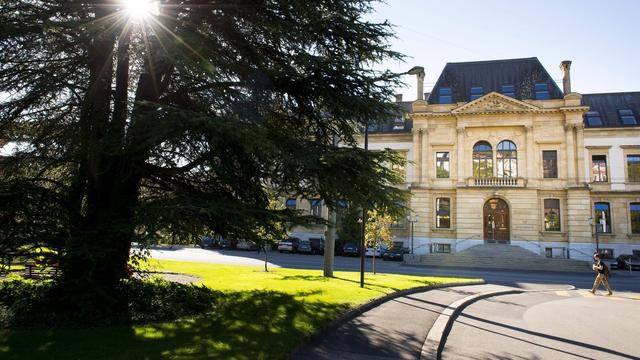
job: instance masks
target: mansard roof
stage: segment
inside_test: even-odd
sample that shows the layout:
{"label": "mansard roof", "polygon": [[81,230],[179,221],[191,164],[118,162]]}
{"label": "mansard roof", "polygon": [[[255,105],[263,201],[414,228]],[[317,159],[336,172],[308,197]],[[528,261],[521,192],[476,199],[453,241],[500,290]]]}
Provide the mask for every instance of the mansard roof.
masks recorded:
{"label": "mansard roof", "polygon": [[563,99],[563,93],[537,58],[527,58],[469,62],[447,63],[436,83],[428,99],[429,104],[439,104],[439,88],[451,88],[453,96],[453,102],[469,102],[472,87],[482,87],[485,95],[493,91],[501,92],[503,85],[513,85],[515,89],[515,98],[519,100],[534,99],[535,92],[534,87],[536,83],[546,83],[551,99]]}
{"label": "mansard roof", "polygon": [[411,132],[412,128],[412,120],[409,119],[404,115],[412,111],[412,102],[403,101],[395,103],[401,108],[402,112],[397,113],[392,116],[386,121],[379,124],[371,124],[369,127],[369,133],[388,133],[407,132]]}
{"label": "mansard roof", "polygon": [[590,111],[598,111],[604,125],[600,126],[590,126],[586,120],[586,114],[584,122],[585,127],[626,127],[635,125],[626,125],[622,123],[618,110],[623,110],[627,109],[631,110],[640,124],[640,92],[618,92],[616,93],[607,93],[583,94],[582,99],[582,104],[590,107]]}

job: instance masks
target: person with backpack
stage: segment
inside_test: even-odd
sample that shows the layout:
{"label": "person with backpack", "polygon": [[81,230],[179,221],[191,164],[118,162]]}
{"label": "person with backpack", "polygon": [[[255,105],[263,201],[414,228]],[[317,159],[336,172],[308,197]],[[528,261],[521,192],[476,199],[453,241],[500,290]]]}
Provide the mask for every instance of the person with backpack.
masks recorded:
{"label": "person with backpack", "polygon": [[608,279],[610,275],[610,271],[607,265],[602,262],[600,256],[597,252],[594,256],[594,260],[597,262],[593,264],[592,269],[598,271],[593,287],[591,291],[594,295],[596,290],[599,286],[601,282],[608,291],[608,296],[613,294],[608,282]]}

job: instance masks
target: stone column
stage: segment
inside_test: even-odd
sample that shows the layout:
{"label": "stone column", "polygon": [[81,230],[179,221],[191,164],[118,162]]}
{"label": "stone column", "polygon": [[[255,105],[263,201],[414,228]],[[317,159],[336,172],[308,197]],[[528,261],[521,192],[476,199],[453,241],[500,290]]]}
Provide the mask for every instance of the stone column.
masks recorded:
{"label": "stone column", "polygon": [[574,128],[573,124],[565,124],[565,128],[566,144],[565,143],[566,151],[566,160],[567,168],[566,166],[567,176],[567,181],[569,185],[576,185],[576,160],[575,153]]}
{"label": "stone column", "polygon": [[534,179],[534,175],[535,162],[534,153],[535,153],[533,137],[533,126],[532,125],[525,126],[526,142],[526,172],[525,176],[518,174],[519,177],[526,177],[528,182]]}
{"label": "stone column", "polygon": [[430,183],[430,179],[427,171],[432,168],[430,161],[430,145],[429,128],[422,128],[422,138],[421,136],[422,141],[421,145],[422,153],[421,159],[422,163],[421,182],[429,187]]}
{"label": "stone column", "polygon": [[576,156],[576,160],[577,170],[576,175],[577,179],[576,183],[578,184],[589,181],[586,179],[585,168],[585,160],[584,155],[585,151],[584,140],[584,124],[579,123],[574,125],[576,142],[575,140]]}
{"label": "stone column", "polygon": [[457,127],[457,141],[456,145],[457,149],[456,165],[457,169],[457,184],[462,186],[465,182],[465,163],[464,154],[465,146],[464,142],[465,128],[463,127]]}
{"label": "stone column", "polygon": [[422,166],[421,165],[421,146],[422,130],[415,128],[413,130],[412,149],[413,147],[413,162],[414,160],[413,169],[414,169],[412,179],[407,179],[411,184],[416,185],[420,183],[421,171]]}

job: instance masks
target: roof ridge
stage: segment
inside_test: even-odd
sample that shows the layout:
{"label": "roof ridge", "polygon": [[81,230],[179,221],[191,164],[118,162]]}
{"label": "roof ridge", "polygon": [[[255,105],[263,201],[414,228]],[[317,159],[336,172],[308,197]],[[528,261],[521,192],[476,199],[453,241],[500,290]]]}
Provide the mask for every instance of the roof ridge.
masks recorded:
{"label": "roof ridge", "polygon": [[472,64],[479,64],[496,63],[511,62],[522,61],[526,61],[537,60],[539,61],[537,57],[530,57],[528,58],[517,58],[507,59],[485,60],[478,61],[458,62],[447,62],[446,65]]}
{"label": "roof ridge", "polygon": [[581,94],[584,96],[589,95],[605,95],[624,94],[640,94],[640,91],[621,91],[619,92],[611,92],[593,93],[585,93]]}

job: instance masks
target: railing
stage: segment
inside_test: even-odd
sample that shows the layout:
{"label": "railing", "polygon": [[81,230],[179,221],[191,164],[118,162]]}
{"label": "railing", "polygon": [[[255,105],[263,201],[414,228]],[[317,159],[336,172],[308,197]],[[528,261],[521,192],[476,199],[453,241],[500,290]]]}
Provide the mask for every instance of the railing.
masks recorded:
{"label": "railing", "polygon": [[492,187],[526,187],[526,182],[524,178],[495,177],[473,177],[468,179],[468,186],[476,186],[483,187],[481,186]]}

